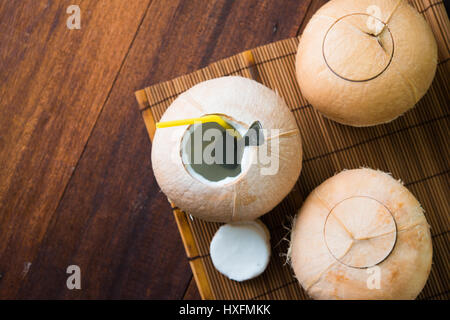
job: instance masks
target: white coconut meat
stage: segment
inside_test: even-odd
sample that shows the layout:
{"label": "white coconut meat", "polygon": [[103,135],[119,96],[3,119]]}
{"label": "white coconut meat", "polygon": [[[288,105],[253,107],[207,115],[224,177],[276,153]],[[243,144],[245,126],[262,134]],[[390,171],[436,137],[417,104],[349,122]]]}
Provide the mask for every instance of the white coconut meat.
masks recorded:
{"label": "white coconut meat", "polygon": [[257,220],[256,221],[238,222],[228,224],[221,226],[212,239],[210,246],[210,251],[212,262],[217,270],[229,278],[236,281],[245,281],[256,277],[263,273],[269,263],[271,250],[270,245],[270,235],[266,226],[261,221]]}
{"label": "white coconut meat", "polygon": [[407,188],[388,174],[370,169],[356,169],[344,171],[325,181],[312,192],[305,201],[295,220],[291,236],[290,259],[297,279],[310,296],[317,299],[415,299],[426,283],[431,268],[432,256],[432,245],[429,227],[420,204]]}
{"label": "white coconut meat", "polygon": [[433,80],[437,64],[437,45],[431,30],[422,16],[404,0],[332,0],[320,8],[311,19],[303,32],[299,45],[296,61],[297,78],[303,95],[319,111],[327,117],[341,123],[356,126],[369,126],[391,121],[414,106],[427,91]]}
{"label": "white coconut meat", "polygon": [[[225,120],[243,135],[254,121],[260,121],[265,134],[264,145],[245,147],[242,162],[236,172],[223,172],[219,165],[216,166],[217,172],[194,170],[192,166],[186,164],[184,153],[184,142],[189,135],[190,126],[182,126],[157,129],[153,140],[152,151],[152,165],[157,182],[170,201],[179,208],[191,215],[209,221],[224,222],[253,220],[270,211],[290,192],[299,177],[302,163],[302,152],[300,134],[296,121],[283,99],[270,89],[250,79],[235,76],[214,79],[200,83],[180,95],[165,112],[160,121],[166,121],[200,117],[206,115],[215,114],[222,115]],[[264,160],[259,156],[261,149],[265,155]]]}

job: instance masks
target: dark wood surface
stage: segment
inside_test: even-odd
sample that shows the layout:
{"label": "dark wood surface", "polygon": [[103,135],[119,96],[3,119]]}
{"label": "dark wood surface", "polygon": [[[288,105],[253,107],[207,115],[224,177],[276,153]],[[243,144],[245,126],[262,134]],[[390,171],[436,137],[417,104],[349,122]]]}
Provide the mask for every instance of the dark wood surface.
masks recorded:
{"label": "dark wood surface", "polygon": [[[74,1],[16,0],[0,2],[0,298],[49,298],[64,299],[81,298],[96,299],[119,298],[198,299],[198,294],[168,202],[155,181],[150,162],[151,147],[133,92],[149,85],[191,72],[210,63],[253,47],[299,34],[304,27],[304,22],[325,0],[274,1],[244,0],[240,1],[90,0]],[[81,290],[68,290],[66,286],[66,267],[73,264],[81,267]],[[81,30],[68,30],[66,8],[71,4],[79,4],[81,9]]]}

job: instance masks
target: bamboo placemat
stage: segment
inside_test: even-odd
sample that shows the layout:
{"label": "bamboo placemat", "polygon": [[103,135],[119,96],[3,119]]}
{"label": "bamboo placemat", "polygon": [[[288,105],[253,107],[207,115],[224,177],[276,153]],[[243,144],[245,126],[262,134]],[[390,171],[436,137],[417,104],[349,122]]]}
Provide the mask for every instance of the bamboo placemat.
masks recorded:
{"label": "bamboo placemat", "polygon": [[401,178],[406,186],[418,199],[425,209],[427,219],[430,224],[433,242],[433,267],[428,281],[419,299],[450,299],[449,265],[449,228],[449,131],[449,20],[442,1],[415,0],[410,3],[423,15],[430,25],[438,42],[439,62],[434,82],[426,95],[413,110],[391,123],[368,128],[356,128],[337,124],[319,115],[304,98],[296,81],[294,64],[299,38],[292,38],[253,49],[254,66],[250,67],[243,53],[224,59],[196,72],[140,90],[135,93],[151,140],[155,131],[155,123],[178,95],[201,81],[228,75],[239,75],[251,78],[257,73],[261,82],[279,93],[285,100],[296,119],[302,137],[304,156],[301,176],[291,193],[271,212],[261,218],[271,231],[272,258],[266,271],[256,279],[240,283],[229,280],[214,269],[209,254],[209,244],[220,224],[206,222],[193,218],[174,207],[174,214],[200,294],[205,299],[308,299],[307,295],[299,285],[285,259],[288,243],[283,240],[288,234],[287,226],[309,192],[325,180],[341,170],[365,166],[391,172],[395,178]]}

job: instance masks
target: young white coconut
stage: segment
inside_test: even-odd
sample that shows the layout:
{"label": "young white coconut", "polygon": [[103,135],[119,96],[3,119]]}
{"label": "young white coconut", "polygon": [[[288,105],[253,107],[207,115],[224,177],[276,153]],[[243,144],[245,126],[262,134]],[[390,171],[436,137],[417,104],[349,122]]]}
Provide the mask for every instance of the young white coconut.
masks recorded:
{"label": "young white coconut", "polygon": [[415,299],[426,283],[431,268],[432,256],[432,245],[429,227],[420,204],[406,188],[388,174],[370,169],[357,169],[344,171],[325,181],[311,193],[305,201],[296,218],[291,235],[290,260],[297,279],[310,296],[317,299]]}
{"label": "young white coconut", "polygon": [[[245,147],[241,164],[235,170],[225,170],[221,164],[215,164],[205,169],[202,164],[196,167],[185,161],[186,145],[195,132],[192,125],[157,129],[154,137],[152,149],[152,165],[157,182],[170,201],[181,209],[195,217],[210,221],[223,222],[253,220],[273,209],[290,191],[299,177],[302,161],[302,153],[300,135],[295,119],[283,100],[275,92],[253,80],[235,76],[214,79],[200,83],[179,96],[166,111],[161,119],[162,122],[189,118],[195,118],[210,114],[219,114],[242,135],[254,121],[259,120],[262,125],[265,137],[263,145]],[[259,154],[259,150],[268,150],[263,160]]]}
{"label": "young white coconut", "polygon": [[413,107],[427,91],[433,80],[437,64],[437,45],[431,30],[421,15],[404,0],[332,0],[320,8],[310,20],[301,38],[296,59],[297,78],[303,94],[314,107],[328,118],[341,123],[354,126],[369,126],[391,121]]}
{"label": "young white coconut", "polygon": [[217,270],[229,278],[236,281],[245,281],[259,276],[266,268],[269,262],[271,250],[270,245],[270,234],[266,226],[259,220],[254,221],[236,222],[221,226],[212,239],[210,246],[210,253],[213,264]]}

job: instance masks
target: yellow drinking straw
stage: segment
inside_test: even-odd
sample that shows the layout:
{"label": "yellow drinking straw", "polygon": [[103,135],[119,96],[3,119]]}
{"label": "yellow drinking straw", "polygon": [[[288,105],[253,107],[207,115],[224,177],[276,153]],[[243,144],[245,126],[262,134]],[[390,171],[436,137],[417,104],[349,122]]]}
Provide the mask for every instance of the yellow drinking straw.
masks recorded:
{"label": "yellow drinking straw", "polygon": [[164,128],[176,126],[188,125],[198,123],[202,123],[215,122],[217,123],[225,129],[229,129],[235,131],[237,131],[235,129],[219,116],[217,115],[207,115],[199,118],[195,118],[176,120],[161,122],[156,123],[156,127],[159,128]]}

